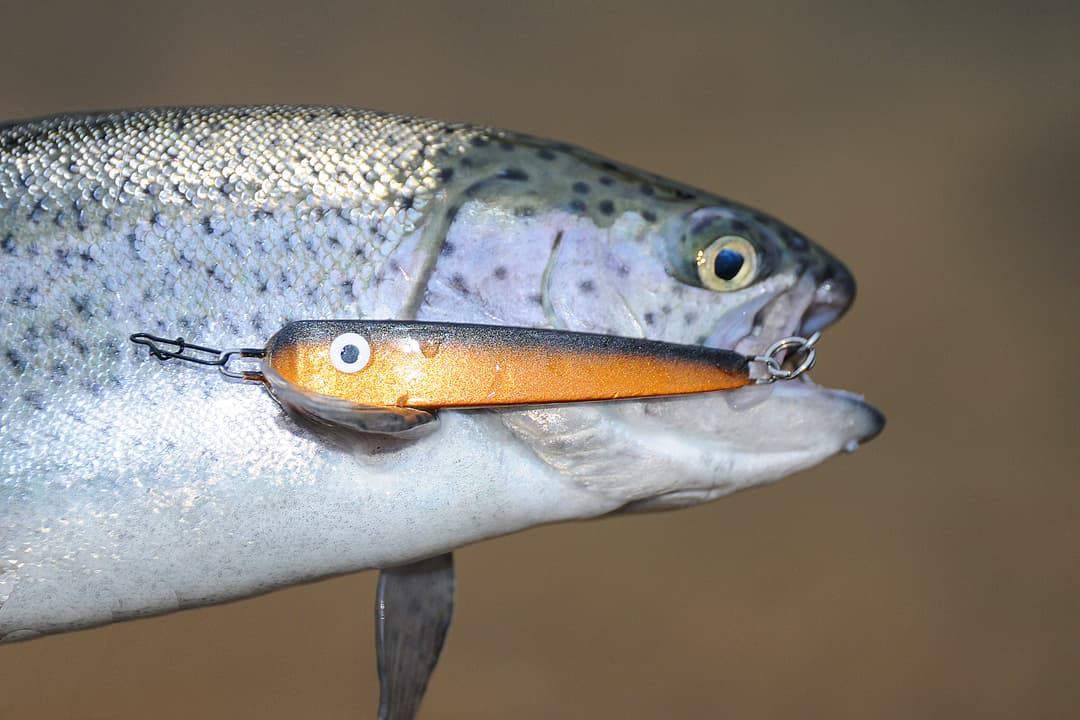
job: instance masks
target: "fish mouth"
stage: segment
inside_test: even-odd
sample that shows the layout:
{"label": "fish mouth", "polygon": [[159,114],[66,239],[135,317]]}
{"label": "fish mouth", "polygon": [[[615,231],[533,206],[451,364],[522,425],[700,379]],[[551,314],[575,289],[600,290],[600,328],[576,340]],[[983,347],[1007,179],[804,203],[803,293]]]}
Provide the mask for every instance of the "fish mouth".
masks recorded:
{"label": "fish mouth", "polygon": [[[837,453],[851,452],[875,437],[884,429],[885,416],[856,393],[817,385],[805,372],[797,379],[758,384],[714,394],[710,403],[694,397],[668,398],[645,404],[645,414],[672,433],[692,433],[700,454],[693,466],[685,462],[681,469],[689,476],[675,488],[626,504],[621,511],[630,512],[675,508],[709,501],[742,488],[772,481],[819,463]],[[803,271],[788,287],[756,300],[757,309],[743,335],[727,346],[751,358],[762,354],[776,341],[791,336],[808,337],[831,326],[847,311],[855,297],[854,279],[838,262],[838,267]],[[706,344],[732,340],[730,327],[718,327]],[[788,357],[774,356],[789,368],[804,358],[796,351]],[[765,375],[763,363],[752,363],[754,377]]]}
{"label": "fish mouth", "polygon": [[[856,394],[817,385],[804,375],[800,379],[748,385],[739,389],[675,396],[515,410],[501,413],[503,423],[559,474],[625,510],[658,510],[705,502],[750,486],[771,482],[820,463],[838,453],[849,452],[876,436],[884,425],[883,415]],[[774,274],[749,291],[743,303],[726,308],[699,343],[715,348],[732,350],[751,358],[762,354],[778,339],[825,329],[841,317],[854,299],[854,281],[838,262],[830,271],[828,257],[808,257],[802,266],[783,274]],[[751,363],[753,375],[764,375],[763,363]]]}
{"label": "fish mouth", "polygon": [[[521,410],[502,414],[503,423],[532,448],[536,455],[562,475],[613,503],[612,511],[631,512],[671,509],[707,502],[745,488],[774,481],[820,463],[839,453],[852,451],[881,432],[885,418],[859,395],[818,385],[802,375],[802,379],[750,385],[737,389],[666,397]],[[823,293],[817,275],[806,271],[795,279],[763,292],[724,317],[704,344],[731,349],[750,356],[761,354],[775,340],[809,329],[818,330],[839,318],[848,304],[833,286]]]}
{"label": "fish mouth", "polygon": [[[844,315],[854,302],[856,286],[853,275],[837,261],[831,259],[826,265],[803,271],[789,287],[757,301],[759,308],[745,333],[730,346],[738,352],[752,358],[765,354],[768,348],[783,338],[796,337],[808,338],[827,329]],[[823,387],[814,382],[808,373],[800,373],[798,379],[751,385],[724,394],[729,406],[737,412],[765,403],[778,391],[782,397],[781,404],[813,399],[834,400],[861,417],[859,422],[851,424],[852,435],[843,443],[843,450],[850,451],[879,435],[885,424],[885,417],[859,395],[848,391]],[[781,351],[773,355],[785,369],[792,370],[804,357],[801,353]],[[730,342],[730,328],[721,328],[704,343],[710,345],[726,335]],[[751,363],[754,380],[766,375],[764,363]]]}

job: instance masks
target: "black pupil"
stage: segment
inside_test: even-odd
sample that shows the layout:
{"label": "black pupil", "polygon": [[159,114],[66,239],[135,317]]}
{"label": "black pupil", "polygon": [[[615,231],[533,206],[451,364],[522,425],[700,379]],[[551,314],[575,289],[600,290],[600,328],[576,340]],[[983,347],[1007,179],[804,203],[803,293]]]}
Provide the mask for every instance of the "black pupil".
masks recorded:
{"label": "black pupil", "polygon": [[714,272],[716,276],[724,280],[731,280],[738,274],[744,263],[744,259],[741,253],[735,250],[729,248],[725,248],[716,255],[714,262]]}
{"label": "black pupil", "polygon": [[355,363],[359,356],[359,349],[354,345],[350,344],[343,347],[340,353],[340,356],[344,363],[349,364]]}

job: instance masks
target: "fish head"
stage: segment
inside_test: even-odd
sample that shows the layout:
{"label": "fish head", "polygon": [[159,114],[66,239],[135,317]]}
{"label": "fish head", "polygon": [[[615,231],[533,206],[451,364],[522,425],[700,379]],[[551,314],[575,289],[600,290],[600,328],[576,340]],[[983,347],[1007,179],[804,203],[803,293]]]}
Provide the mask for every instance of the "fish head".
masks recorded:
{"label": "fish head", "polygon": [[[428,290],[435,306],[454,310],[427,315],[432,319],[531,325],[733,349],[753,358],[780,338],[825,330],[849,308],[855,297],[855,277],[838,259],[785,223],[755,209],[565,146],[550,150],[537,143],[519,142],[514,168],[487,165],[486,176],[471,179],[471,193],[463,194],[448,237],[456,258],[441,258]],[[546,407],[501,412],[502,421],[545,462],[567,476],[631,509],[658,509],[706,501],[748,486],[776,480],[869,440],[883,428],[883,416],[854,393],[820,387],[806,378],[699,395]],[[519,152],[538,148],[545,160],[523,165]],[[456,293],[453,303],[439,295]]]}

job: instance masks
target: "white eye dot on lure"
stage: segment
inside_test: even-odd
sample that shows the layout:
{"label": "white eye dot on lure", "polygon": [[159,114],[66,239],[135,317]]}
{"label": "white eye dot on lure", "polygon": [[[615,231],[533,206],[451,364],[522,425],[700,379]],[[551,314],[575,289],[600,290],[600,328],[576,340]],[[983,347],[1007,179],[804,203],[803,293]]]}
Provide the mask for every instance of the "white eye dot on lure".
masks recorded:
{"label": "white eye dot on lure", "polygon": [[336,369],[344,373],[355,373],[367,366],[371,357],[371,348],[369,343],[362,335],[355,333],[344,333],[333,340],[329,351],[331,362]]}

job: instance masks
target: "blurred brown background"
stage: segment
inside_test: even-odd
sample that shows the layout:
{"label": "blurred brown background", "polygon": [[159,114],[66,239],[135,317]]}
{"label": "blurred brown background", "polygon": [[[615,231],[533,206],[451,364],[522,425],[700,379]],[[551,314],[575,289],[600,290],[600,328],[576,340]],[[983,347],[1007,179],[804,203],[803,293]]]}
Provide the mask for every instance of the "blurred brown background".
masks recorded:
{"label": "blurred brown background", "polygon": [[[1080,717],[1080,543],[1078,537],[1077,271],[1080,249],[1080,11],[1075,3],[758,3],[751,9],[714,3],[311,2],[266,0],[239,3],[9,3],[0,15],[0,119],[96,108],[167,104],[290,102],[337,103],[484,123],[556,137],[762,207],[792,222],[844,259],[860,279],[860,298],[850,316],[827,336],[817,380],[865,392],[890,418],[885,434],[860,451],[784,482],[689,511],[538,529],[459,552],[459,611],[424,710],[426,718],[933,718]],[[374,718],[373,575],[369,573],[284,591],[249,601],[0,648],[0,718]]]}

